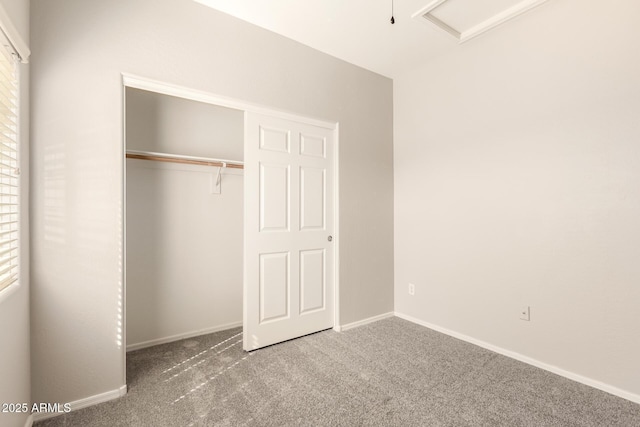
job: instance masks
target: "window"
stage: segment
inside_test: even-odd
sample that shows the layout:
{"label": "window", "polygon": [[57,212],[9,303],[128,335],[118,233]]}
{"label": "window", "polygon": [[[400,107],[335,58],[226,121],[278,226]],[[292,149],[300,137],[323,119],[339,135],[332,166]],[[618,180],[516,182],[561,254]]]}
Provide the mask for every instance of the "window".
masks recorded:
{"label": "window", "polygon": [[0,291],[17,282],[18,276],[19,190],[19,176],[18,121],[18,96],[17,57],[10,45],[0,36]]}

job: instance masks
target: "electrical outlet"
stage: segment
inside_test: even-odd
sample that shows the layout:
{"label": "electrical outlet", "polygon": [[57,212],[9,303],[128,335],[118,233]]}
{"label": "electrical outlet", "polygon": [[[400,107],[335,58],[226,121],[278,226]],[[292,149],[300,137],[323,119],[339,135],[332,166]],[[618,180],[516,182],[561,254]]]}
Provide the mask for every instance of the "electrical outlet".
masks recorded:
{"label": "electrical outlet", "polygon": [[523,306],[520,310],[520,319],[526,321],[530,321],[530,306]]}
{"label": "electrical outlet", "polygon": [[409,283],[408,287],[408,291],[409,295],[415,295],[415,285],[411,283]]}

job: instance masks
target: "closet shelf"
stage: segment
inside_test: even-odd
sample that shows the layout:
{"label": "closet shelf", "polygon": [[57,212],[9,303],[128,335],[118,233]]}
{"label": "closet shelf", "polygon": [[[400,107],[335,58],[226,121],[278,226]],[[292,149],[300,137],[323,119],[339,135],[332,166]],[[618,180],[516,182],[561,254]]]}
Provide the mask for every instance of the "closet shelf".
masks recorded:
{"label": "closet shelf", "polygon": [[126,158],[157,161],[208,166],[240,169],[244,169],[244,163],[239,161],[211,158],[189,156],[165,153],[150,152],[144,151],[126,150]]}

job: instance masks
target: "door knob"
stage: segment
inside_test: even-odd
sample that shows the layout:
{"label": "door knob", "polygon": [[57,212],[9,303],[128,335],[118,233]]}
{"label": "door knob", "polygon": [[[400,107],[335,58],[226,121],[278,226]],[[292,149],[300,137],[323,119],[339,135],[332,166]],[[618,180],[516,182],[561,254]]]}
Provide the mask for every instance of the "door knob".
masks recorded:
{"label": "door knob", "polygon": [[331,242],[333,238],[330,234],[328,237],[328,241]]}

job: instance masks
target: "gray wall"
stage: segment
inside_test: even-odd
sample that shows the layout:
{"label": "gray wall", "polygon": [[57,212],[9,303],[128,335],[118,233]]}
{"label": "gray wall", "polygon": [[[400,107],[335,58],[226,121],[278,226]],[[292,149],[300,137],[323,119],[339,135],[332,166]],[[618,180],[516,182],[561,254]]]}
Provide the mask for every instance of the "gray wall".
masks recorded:
{"label": "gray wall", "polygon": [[32,2],[32,86],[34,105],[32,112],[33,172],[32,241],[33,317],[33,396],[36,401],[70,401],[113,390],[124,384],[121,312],[122,288],[122,96],[121,71],[130,73],[322,119],[340,122],[340,298],[342,323],[348,323],[393,310],[393,204],[392,145],[392,81],[188,0],[138,1],[37,0]]}
{"label": "gray wall", "polygon": [[[21,266],[19,284],[3,290],[0,297],[0,403],[29,403],[31,399],[30,368],[29,277],[29,232],[28,228],[29,196],[29,65],[20,64],[20,116],[21,194],[21,225],[20,260]],[[29,44],[29,0],[0,0],[0,2],[25,42]],[[4,427],[24,426],[28,414],[20,413],[0,413],[0,425]]]}
{"label": "gray wall", "polygon": [[[506,350],[536,363],[562,370],[565,375],[640,402],[640,310],[640,190],[640,56],[638,51],[640,4],[637,0],[620,0],[604,13],[599,2],[564,0],[552,1],[422,67],[410,71],[394,80],[395,124],[395,300],[397,312]],[[531,322],[519,320],[520,308],[531,305]],[[408,295],[408,282],[415,284],[415,296]]]}

